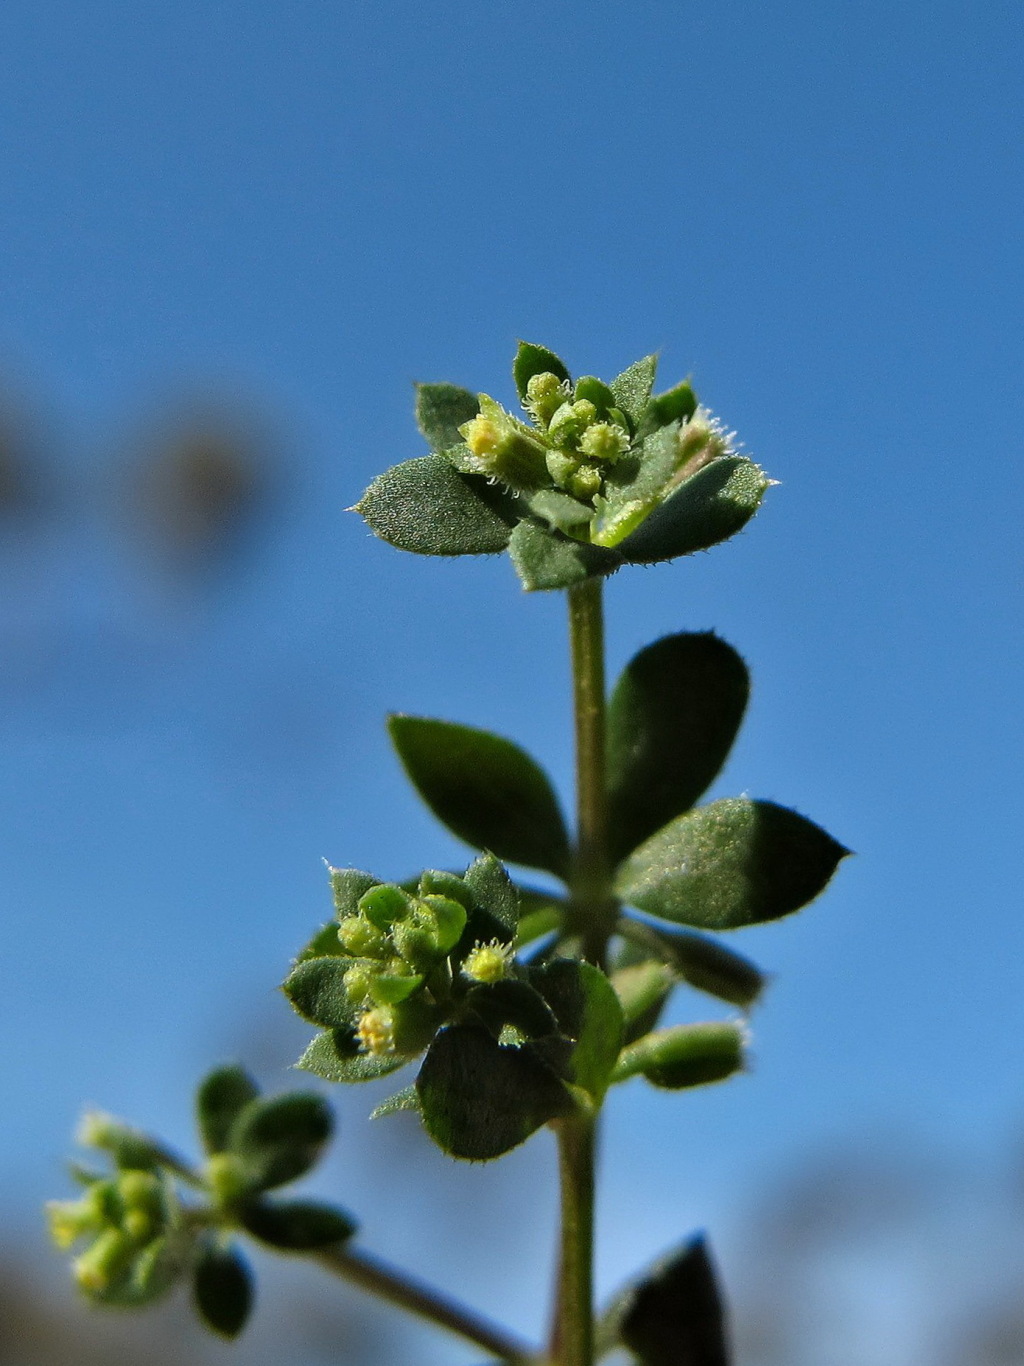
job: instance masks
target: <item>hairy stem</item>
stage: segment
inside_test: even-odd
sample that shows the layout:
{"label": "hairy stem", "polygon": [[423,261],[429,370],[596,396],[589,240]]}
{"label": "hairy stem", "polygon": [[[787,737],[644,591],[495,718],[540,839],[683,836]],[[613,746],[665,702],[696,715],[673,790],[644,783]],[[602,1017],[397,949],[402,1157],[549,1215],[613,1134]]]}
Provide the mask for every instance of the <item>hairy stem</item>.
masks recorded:
{"label": "hairy stem", "polygon": [[315,1260],[328,1270],[352,1282],[370,1293],[467,1339],[510,1366],[534,1366],[538,1358],[533,1351],[506,1331],[423,1283],[367,1253],[343,1245],[313,1253]]}

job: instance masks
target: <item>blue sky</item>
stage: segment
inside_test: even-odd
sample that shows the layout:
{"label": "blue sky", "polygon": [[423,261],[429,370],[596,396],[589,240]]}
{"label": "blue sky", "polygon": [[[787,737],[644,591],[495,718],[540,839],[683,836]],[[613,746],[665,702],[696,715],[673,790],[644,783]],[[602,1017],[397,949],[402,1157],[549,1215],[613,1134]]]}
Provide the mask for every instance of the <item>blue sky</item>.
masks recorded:
{"label": "blue sky", "polygon": [[[379,469],[421,451],[411,414],[411,381],[447,378],[510,400],[509,363],[518,335],[555,347],[576,371],[609,375],[658,348],[666,384],[686,374],[780,484],[744,536],[704,557],[616,576],[608,593],[610,669],[660,633],[714,627],[749,660],[755,698],[720,787],[794,804],[856,850],[823,900],[792,921],[746,933],[736,942],[777,975],[755,1024],[755,1072],[719,1092],[676,1098],[624,1091],[608,1123],[608,1167],[629,1147],[651,1183],[610,1184],[607,1216],[632,1215],[601,1261],[607,1279],[698,1223],[729,1230],[743,1201],[784,1159],[859,1133],[913,1134],[981,1156],[1018,1127],[1024,1111],[1019,865],[1020,680],[1021,24],[1010,3],[806,4],[481,4],[29,3],[7,0],[0,26],[0,370],[53,431],[39,458],[56,491],[47,515],[0,544],[0,897],[5,921],[1,1163],[15,1221],[36,1239],[35,1203],[51,1190],[79,1102],[96,1101],[185,1140],[191,1078],[277,1011],[272,991],[292,952],[327,909],[321,858],[395,875],[468,857],[416,806],[387,750],[381,714],[395,708],[494,727],[545,758],[568,800],[570,759],[562,602],[520,593],[507,561],[420,561],[373,541],[346,508]],[[168,581],[122,496],[160,406],[197,392],[224,393],[262,415],[276,434],[282,493],[261,539],[221,575],[188,586]],[[366,1142],[360,1097],[345,1098],[347,1143]],[[540,1181],[541,1139],[519,1163]]]}

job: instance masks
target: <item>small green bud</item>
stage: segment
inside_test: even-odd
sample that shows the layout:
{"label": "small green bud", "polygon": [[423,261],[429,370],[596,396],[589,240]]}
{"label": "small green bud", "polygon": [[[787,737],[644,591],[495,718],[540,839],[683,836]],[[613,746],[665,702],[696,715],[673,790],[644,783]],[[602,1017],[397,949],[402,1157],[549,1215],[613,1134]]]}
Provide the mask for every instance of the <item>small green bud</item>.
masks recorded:
{"label": "small green bud", "polygon": [[407,970],[407,965],[412,967],[417,973],[429,971],[438,960],[439,953],[435,934],[424,925],[406,922],[396,927],[393,935],[394,945],[402,961],[402,969]]}
{"label": "small green bud", "polygon": [[577,454],[559,449],[554,449],[547,452],[546,463],[550,475],[555,484],[563,488],[568,489],[570,481],[580,467],[581,461]]}
{"label": "small green bud", "polygon": [[386,932],[396,922],[403,920],[408,914],[410,907],[410,898],[395,884],[381,884],[370,889],[359,899],[358,910],[375,928]]}
{"label": "small green bud", "polygon": [[248,1173],[243,1160],[234,1154],[222,1152],[210,1156],[206,1166],[206,1181],[215,1202],[221,1206],[230,1206],[249,1193],[251,1186]]}
{"label": "small green bud", "polygon": [[533,375],[528,382],[524,406],[541,427],[546,427],[553,415],[569,396],[569,385],[550,372]]}
{"label": "small green bud", "polygon": [[548,430],[548,436],[555,444],[562,446],[575,444],[587,427],[594,423],[597,416],[596,406],[590,400],[582,399],[575,402],[567,402],[561,405],[552,418]]}
{"label": "small green bud", "polygon": [[629,435],[620,427],[612,423],[604,422],[595,422],[584,431],[580,439],[580,451],[590,459],[613,463],[629,448]]}
{"label": "small green bud", "polygon": [[76,1142],[81,1146],[108,1149],[118,1146],[123,1137],[132,1132],[125,1124],[107,1113],[99,1111],[87,1111],[81,1118],[75,1137]]}
{"label": "small green bud", "polygon": [[345,949],[354,956],[374,958],[381,957],[387,952],[387,940],[383,932],[363,915],[346,916],[340,923],[338,931],[339,940]]}
{"label": "small green bud", "polygon": [[381,1056],[394,1051],[394,1018],[391,1010],[385,1006],[379,1006],[363,1013],[357,1025],[357,1033],[362,1050],[374,1056]]}
{"label": "small green bud", "polygon": [[546,448],[532,431],[523,424],[517,422],[487,395],[480,394],[481,413],[458,429],[474,458],[478,473],[498,480],[514,491],[533,492],[549,483],[545,461]]}
{"label": "small green bud", "polygon": [[590,503],[601,490],[603,478],[600,470],[592,464],[586,463],[581,463],[576,471],[569,479],[566,486],[568,491],[579,500]]}
{"label": "small green bud", "polygon": [[128,1238],[119,1229],[107,1229],[78,1257],[72,1263],[72,1272],[75,1280],[81,1290],[88,1295],[101,1295],[128,1270],[132,1260],[134,1250]]}
{"label": "small green bud", "polygon": [[51,1201],[46,1204],[46,1213],[51,1239],[60,1250],[68,1250],[75,1241],[89,1233],[96,1233],[101,1229],[102,1223],[93,1204],[86,1198],[75,1201]]}
{"label": "small green bud", "polygon": [[343,975],[343,983],[346,997],[349,1003],[354,1006],[360,1006],[367,1000],[371,993],[374,977],[374,972],[370,966],[362,964],[356,964],[348,969]]}
{"label": "small green bud", "polygon": [[494,983],[508,976],[510,960],[514,952],[514,948],[495,939],[487,943],[478,943],[470,950],[462,964],[462,972],[473,980],[483,983]]}

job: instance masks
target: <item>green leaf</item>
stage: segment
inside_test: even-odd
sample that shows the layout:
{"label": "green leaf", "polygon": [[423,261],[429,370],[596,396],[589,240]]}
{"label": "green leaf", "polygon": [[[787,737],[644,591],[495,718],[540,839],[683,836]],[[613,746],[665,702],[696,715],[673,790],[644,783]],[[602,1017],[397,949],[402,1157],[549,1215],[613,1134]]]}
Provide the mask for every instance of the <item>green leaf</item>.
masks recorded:
{"label": "green leaf", "polygon": [[617,406],[626,414],[635,430],[640,424],[649,401],[657,367],[657,355],[651,354],[636,362],[611,381],[610,388]]}
{"label": "green leaf", "polygon": [[358,904],[363,895],[373,887],[381,885],[380,880],[358,869],[329,867],[329,871],[336,917],[340,920],[358,914]]}
{"label": "green leaf", "polygon": [[565,364],[556,354],[544,347],[520,341],[513,365],[513,377],[521,401],[526,401],[528,381],[535,375],[545,373],[554,373],[559,380],[568,381],[570,376]]}
{"label": "green leaf", "polygon": [[748,959],[705,935],[675,927],[642,925],[625,917],[619,922],[621,931],[628,936],[635,927],[643,937],[639,940],[647,947],[656,949],[664,960],[692,987],[747,1010],[757,1002],[765,983],[764,974]]}
{"label": "green leaf", "polygon": [[438,720],[393,714],[388,723],[392,740],[413,785],[436,816],[461,839],[478,848],[490,848],[498,857],[512,862],[540,867],[564,876],[568,866],[568,839],[558,803],[546,774],[527,753],[511,741],[487,731]]}
{"label": "green leaf", "polygon": [[247,1264],[238,1249],[233,1246],[223,1247],[210,1243],[205,1243],[194,1266],[193,1279],[194,1298],[198,1313],[205,1325],[220,1336],[230,1339],[237,1337],[248,1319],[252,1306],[254,1294],[252,1277]]}
{"label": "green leaf", "polygon": [[499,1044],[486,1029],[464,1025],[442,1028],[429,1048],[416,1081],[425,1126],[433,1141],[451,1156],[468,1160],[495,1159],[523,1142],[541,1125],[573,1111],[573,1102],[564,1085],[528,1045],[518,1047]]}
{"label": "green leaf", "polygon": [[622,564],[621,557],[611,551],[568,539],[529,521],[522,521],[513,529],[509,542],[509,553],[519,578],[527,591],[566,589],[586,579],[611,573]]}
{"label": "green leaf", "polygon": [[575,1082],[598,1100],[603,1096],[622,1044],[624,1024],[622,1007],[609,978],[599,969],[589,963],[566,959],[555,959],[530,971],[530,981],[538,989],[554,1012],[561,1032],[574,1041],[570,1064]]}
{"label": "green leaf", "polygon": [[420,554],[444,556],[496,553],[505,548],[516,516],[513,498],[479,476],[459,474],[443,456],[435,454],[411,460],[390,468],[373,481],[355,508],[379,537],[398,548]]}
{"label": "green leaf", "polygon": [[662,394],[652,397],[645,413],[642,426],[644,435],[663,426],[680,419],[688,420],[693,417],[698,405],[698,400],[689,382],[685,381]]}
{"label": "green leaf", "polygon": [[356,1051],[351,1033],[343,1029],[318,1034],[311,1042],[295,1066],[331,1083],[355,1083],[376,1080],[406,1065],[410,1060],[409,1056],[395,1054],[377,1055]]}
{"label": "green leaf", "polygon": [[282,988],[296,1012],[310,1022],[325,1028],[340,1028],[349,1023],[355,1014],[345,988],[345,976],[354,963],[350,957],[332,956],[308,959],[299,962],[282,984]]}
{"label": "green leaf", "polygon": [[616,886],[622,899],[655,916],[702,928],[722,930],[779,918],[795,911],[816,897],[826,886],[839,862],[849,851],[814,823],[787,808],[743,797],[722,800],[680,816],[644,843],[620,868]]}
{"label": "green leaf", "polygon": [[640,1073],[657,1087],[668,1089],[682,1089],[721,1081],[742,1070],[745,1033],[741,1026],[730,1022],[710,1022],[670,1027],[647,1034],[624,1049],[611,1078],[616,1084]]}
{"label": "green leaf", "polygon": [[621,556],[629,563],[652,563],[703,550],[728,539],[740,531],[759,509],[763,497],[771,482],[758,466],[742,456],[724,456],[714,460],[682,483],[667,499],[654,509],[626,539],[617,543]]}
{"label": "green leaf", "polygon": [[561,925],[564,912],[564,904],[556,897],[534,892],[525,892],[521,888],[520,893],[522,909],[515,940],[517,947],[522,947],[555,930]]}
{"label": "green leaf", "polygon": [[712,633],[681,633],[660,639],[637,654],[622,673],[610,700],[607,727],[610,843],[616,862],[679,814],[691,808],[721,770],[737,734],[748,699],[749,677],[743,661],[733,648]]}
{"label": "green leaf", "polygon": [[554,1014],[542,995],[525,981],[514,979],[505,979],[493,983],[476,986],[468,992],[464,1002],[464,1010],[473,1012],[495,1037],[499,1036],[504,1025],[511,1025],[528,1038],[537,1038],[557,1032],[557,1024]]}
{"label": "green leaf", "polygon": [[336,919],[322,925],[295,957],[295,965],[313,959],[335,956],[345,956],[346,952],[340,941],[338,932],[339,926]]}
{"label": "green leaf", "polygon": [[389,1116],[393,1114],[405,1111],[420,1111],[419,1097],[414,1085],[409,1085],[381,1102],[370,1114],[370,1119],[377,1119]]}
{"label": "green leaf", "polygon": [[291,1092],[273,1098],[253,1100],[239,1113],[230,1131],[228,1145],[230,1151],[242,1159],[252,1186],[259,1189],[268,1189],[285,1184],[303,1175],[315,1164],[332,1133],[333,1121],[330,1109],[322,1097],[312,1092]]}
{"label": "green leaf", "polygon": [[647,961],[619,968],[611,975],[611,982],[621,1005],[624,1019],[624,1043],[629,1044],[653,1029],[675,984],[674,974],[665,963]]}
{"label": "green leaf", "polygon": [[227,1065],[211,1071],[202,1081],[197,1091],[196,1104],[198,1128],[207,1154],[218,1154],[226,1147],[231,1128],[242,1109],[259,1096],[259,1088],[246,1071],[237,1065]]}
{"label": "green leaf", "polygon": [[583,376],[576,381],[574,392],[574,401],[587,400],[594,404],[597,411],[598,420],[604,421],[610,409],[616,407],[616,398],[609,386],[599,379],[592,376]]}
{"label": "green leaf", "polygon": [[477,394],[458,386],[442,383],[440,384],[416,384],[416,421],[432,452],[441,453],[462,442],[459,427],[475,418],[479,411],[479,399]]}
{"label": "green leaf", "polygon": [[568,494],[555,489],[545,488],[530,494],[526,501],[531,513],[555,530],[571,534],[575,532],[586,534],[594,514],[592,507],[582,503]]}
{"label": "green leaf", "polygon": [[639,1283],[632,1287],[617,1308],[618,1338],[636,1357],[641,1366],[729,1366],[729,1352],[726,1340],[725,1312],[714,1272],[703,1237],[696,1237],[656,1265]]}
{"label": "green leaf", "polygon": [[476,858],[466,872],[463,881],[472,894],[475,907],[485,911],[503,926],[510,936],[514,936],[518,927],[520,908],[520,898],[516,888],[499,860],[488,851]]}
{"label": "green leaf", "polygon": [[287,1251],[306,1251],[334,1245],[347,1240],[356,1232],[357,1224],[348,1214],[332,1206],[314,1200],[266,1201],[248,1202],[241,1211],[241,1222],[249,1233],[270,1246]]}

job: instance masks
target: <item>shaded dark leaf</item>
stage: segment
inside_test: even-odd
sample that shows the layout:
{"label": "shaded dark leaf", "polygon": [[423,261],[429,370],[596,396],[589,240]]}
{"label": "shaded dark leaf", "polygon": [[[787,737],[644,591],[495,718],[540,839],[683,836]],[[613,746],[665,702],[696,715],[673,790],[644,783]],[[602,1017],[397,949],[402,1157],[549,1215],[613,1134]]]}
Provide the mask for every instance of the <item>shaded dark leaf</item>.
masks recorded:
{"label": "shaded dark leaf", "polygon": [[194,1299],[200,1317],[207,1327],[222,1337],[233,1339],[240,1333],[250,1314],[254,1296],[252,1277],[247,1264],[239,1250],[233,1246],[223,1247],[208,1242],[202,1249],[194,1267],[193,1278]]}
{"label": "shaded dark leaf", "polygon": [[207,1153],[214,1154],[224,1150],[233,1124],[244,1107],[259,1096],[259,1087],[244,1069],[236,1065],[226,1065],[210,1072],[202,1081],[197,1091],[196,1104],[198,1128]]}
{"label": "shaded dark leaf", "polygon": [[428,1050],[416,1082],[425,1128],[437,1145],[454,1157],[470,1160],[494,1159],[523,1142],[541,1125],[573,1111],[573,1103],[564,1085],[547,1065],[526,1045],[520,1047],[501,1045],[485,1029],[468,1026],[452,1026],[441,1030]]}
{"label": "shaded dark leaf", "polygon": [[729,1353],[726,1341],[725,1312],[715,1273],[703,1237],[696,1237],[656,1265],[644,1279],[632,1288],[619,1310],[619,1338],[628,1349],[635,1353],[642,1366],[729,1366]]}
{"label": "shaded dark leaf", "polygon": [[513,529],[509,543],[509,553],[519,578],[527,591],[566,589],[591,577],[606,575],[621,566],[623,560],[616,552],[569,539],[529,521],[522,521]]}
{"label": "shaded dark leaf", "polygon": [[608,714],[608,777],[612,855],[616,862],[696,802],[720,771],[736,737],[748,699],[749,677],[741,656],[712,633],[681,633],[660,639],[635,655],[621,675],[611,696]]}
{"label": "shaded dark leaf", "polygon": [[477,848],[492,850],[499,858],[545,869],[564,876],[568,862],[568,838],[559,805],[546,774],[528,754],[513,742],[487,731],[440,720],[393,714],[388,721],[392,741],[414,786],[435,815],[459,837]]}
{"label": "shaded dark leaf", "polygon": [[303,1251],[337,1244],[350,1238],[357,1229],[356,1222],[346,1213],[334,1207],[313,1200],[269,1201],[252,1201],[241,1210],[241,1221],[246,1230],[261,1241],[281,1250]]}
{"label": "shaded dark leaf", "polygon": [[312,1092],[291,1092],[276,1097],[253,1100],[240,1111],[233,1124],[228,1139],[228,1148],[243,1160],[251,1185],[258,1189],[267,1189],[282,1185],[303,1175],[315,1164],[332,1133],[333,1121],[330,1109],[322,1097]]}

